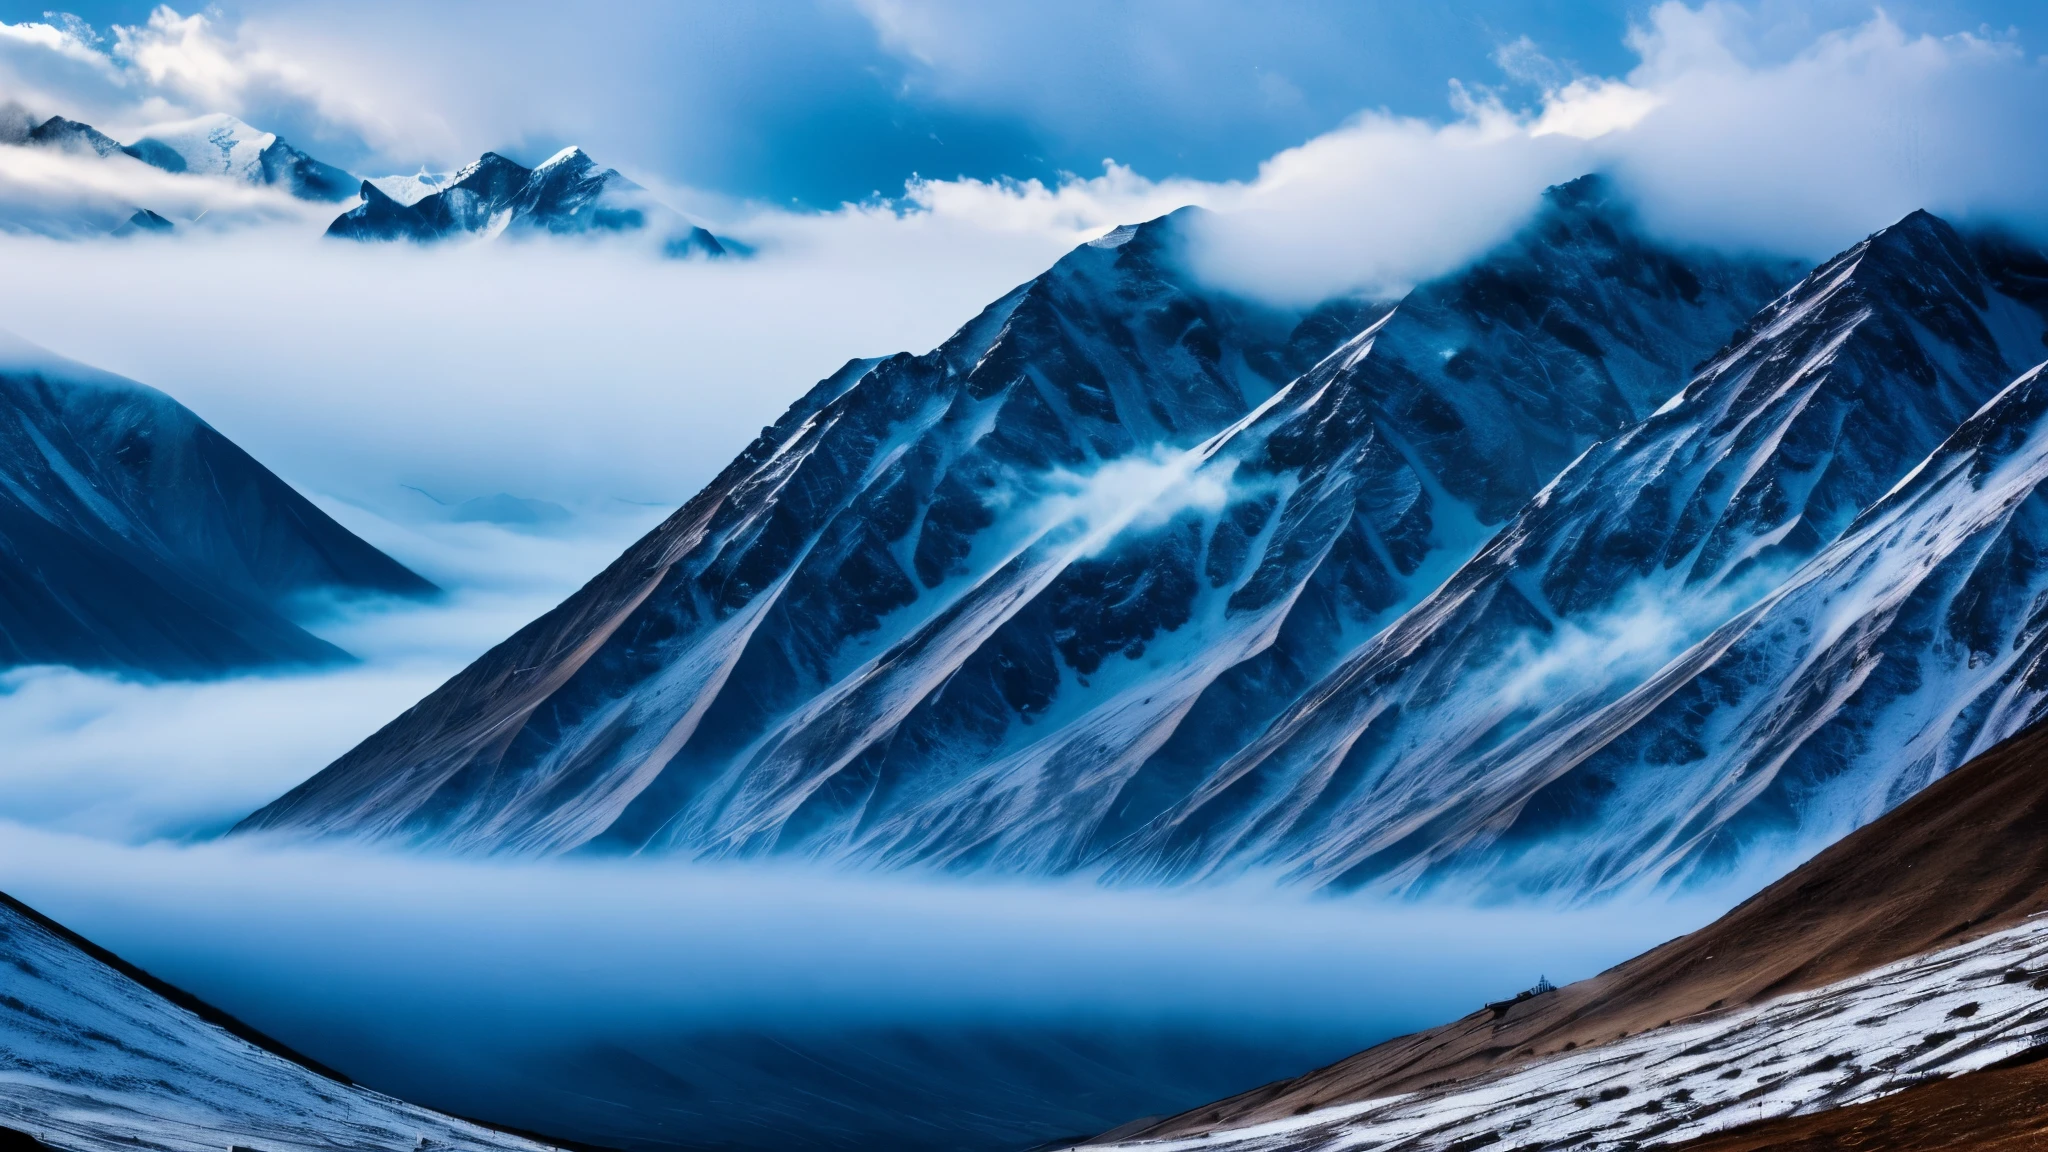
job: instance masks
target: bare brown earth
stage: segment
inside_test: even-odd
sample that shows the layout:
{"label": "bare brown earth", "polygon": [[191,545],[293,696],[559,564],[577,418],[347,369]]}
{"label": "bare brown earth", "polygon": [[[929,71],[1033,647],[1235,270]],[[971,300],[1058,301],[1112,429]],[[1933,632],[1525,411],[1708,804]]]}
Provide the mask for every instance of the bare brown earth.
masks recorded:
{"label": "bare brown earth", "polygon": [[[1394,1039],[1293,1080],[1281,1081],[1140,1128],[1132,1124],[1114,1133],[1120,1139],[1182,1136],[1281,1118],[1329,1105],[1403,1092],[1614,1039],[1695,1015],[1734,1008],[1832,982],[1893,961],[1995,931],[2048,908],[2048,725],[2039,725],[1986,752],[1880,819],[1845,838],[1710,925],[1588,979],[1497,1011],[1486,1008],[1444,1026]],[[2048,1067],[2035,1072],[2048,1091]]]}
{"label": "bare brown earth", "polygon": [[1918,1086],[1878,1100],[1807,1116],[1785,1117],[1670,1146],[1669,1152],[1931,1152],[1967,1149],[1973,1152],[2035,1152],[2048,1147],[2048,1063],[2038,1061],[2018,1067],[1992,1069]]}

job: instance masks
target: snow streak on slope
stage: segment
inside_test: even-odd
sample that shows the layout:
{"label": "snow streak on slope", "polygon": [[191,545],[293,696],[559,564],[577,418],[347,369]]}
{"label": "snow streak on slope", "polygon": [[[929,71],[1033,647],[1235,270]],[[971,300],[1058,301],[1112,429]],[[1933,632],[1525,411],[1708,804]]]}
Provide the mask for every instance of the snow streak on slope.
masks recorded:
{"label": "snow streak on slope", "polygon": [[[2042,349],[2042,315],[1996,287],[2007,280],[2000,252],[1974,253],[1945,223],[1919,213],[1832,260],[1754,319],[1723,353],[1649,418],[1588,452],[1539,492],[1469,565],[1310,691],[1280,720],[1141,834],[1119,869],[1146,876],[1266,866],[1318,885],[1414,888],[1459,867],[1492,870],[1480,883],[1577,893],[1667,871],[1736,814],[1691,809],[1686,783],[1714,772],[1678,766],[1723,753],[1732,737],[1718,730],[1643,748],[1633,803],[1622,804],[1605,777],[1567,796],[1553,782],[1625,731],[1637,716],[1616,702],[1811,557]],[[1580,834],[1522,861],[1502,841],[1526,847],[1568,827]],[[1906,792],[1857,806],[1865,820]],[[1806,811],[1807,797],[1789,797],[1788,816]]]}
{"label": "snow streak on slope", "polygon": [[933,354],[853,364],[813,392],[690,505],[587,589],[246,827],[389,836],[464,848],[558,851],[583,845],[715,855],[793,852],[885,862],[1038,871],[1087,867],[1176,800],[1320,674],[1430,588],[1573,454],[1654,409],[1694,361],[1777,287],[1775,272],[1753,264],[1662,251],[1630,233],[1628,215],[1591,179],[1560,188],[1528,231],[1471,270],[1420,289],[1396,309],[1333,305],[1307,317],[1275,315],[1193,286],[1178,270],[1172,217],[1084,247],[989,309]]}
{"label": "snow streak on slope", "polygon": [[1879,503],[1763,601],[1703,641],[1587,725],[1615,735],[1561,775],[1529,807],[1556,822],[1524,835],[1512,827],[1498,849],[1527,873],[1611,876],[1616,881],[1683,871],[1725,859],[1760,834],[1830,839],[1874,818],[1927,784],[2048,713],[2048,492],[2048,380],[2038,366],[2001,392]]}
{"label": "snow streak on slope", "polygon": [[1201,1149],[1234,1152],[1332,1152],[1379,1149],[1425,1152],[1482,1147],[1620,1149],[1673,1143],[1762,1118],[1820,1111],[1886,1095],[1918,1083],[1982,1068],[2048,1043],[2048,924],[2037,921],[1971,943],[1906,960],[1826,987],[1736,1012],[1654,1029],[1577,1053],[1559,1054],[1508,1072],[1387,1098],[1312,1111],[1296,1118],[1182,1139],[1102,1146],[1161,1152]]}
{"label": "snow streak on slope", "polygon": [[411,1150],[432,1146],[474,1152],[540,1152],[548,1146],[445,1116],[317,1073],[207,1021],[91,954],[63,933],[9,902],[0,903],[0,962],[8,971],[0,1001],[0,1124],[70,1152],[144,1148],[172,1152],[214,1152],[233,1146],[312,1152],[352,1149]]}

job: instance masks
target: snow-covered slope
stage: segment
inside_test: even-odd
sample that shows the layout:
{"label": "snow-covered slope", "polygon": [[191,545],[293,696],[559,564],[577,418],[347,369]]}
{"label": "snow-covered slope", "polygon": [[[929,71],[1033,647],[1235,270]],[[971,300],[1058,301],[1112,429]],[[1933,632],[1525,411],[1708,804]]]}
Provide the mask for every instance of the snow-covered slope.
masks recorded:
{"label": "snow-covered slope", "polygon": [[[1910,793],[1913,786],[2014,729],[2008,716],[1978,734],[1971,720],[1902,776],[1812,795],[1820,780],[1847,770],[1853,736],[1806,731],[1839,705],[1815,700],[1741,730],[1709,716],[1739,681],[1762,708],[1798,690],[1787,646],[1755,650],[1743,671],[1724,670],[1670,707],[1696,713],[1639,729],[1641,714],[1706,657],[1691,645],[1774,589],[1917,463],[1995,391],[2044,352],[2042,314],[2007,291],[2026,256],[1987,246],[1975,254],[1948,225],[1921,212],[1831,260],[1759,315],[1657,413],[1572,463],[1438,591],[1359,651],[1118,854],[1121,871],[1151,877],[1265,866],[1317,885],[1410,888],[1457,869],[1480,869],[1485,885],[1585,892],[1734,855],[1758,820],[1839,835]],[[1863,728],[1886,716],[1890,698],[1870,701]],[[2002,604],[1993,631],[2019,625]],[[1765,790],[1790,757],[1788,778]]]}
{"label": "snow-covered slope", "polygon": [[55,663],[168,675],[204,675],[263,663],[332,661],[345,655],[291,622],[295,599],[323,591],[425,595],[433,586],[343,528],[191,412],[154,389],[68,361],[0,332],[0,664]]}
{"label": "snow-covered slope", "polygon": [[158,1152],[216,1152],[231,1146],[293,1152],[330,1152],[338,1148],[408,1152],[431,1147],[476,1152],[542,1152],[549,1146],[436,1113],[331,1077],[251,1040],[253,1034],[201,1017],[204,1006],[166,998],[168,990],[4,896],[0,900],[0,1076],[0,1125],[67,1152],[149,1149]]}
{"label": "snow-covered slope", "polygon": [[429,172],[423,167],[414,175],[394,175],[369,178],[366,182],[401,205],[410,206],[430,195],[443,190],[454,180],[456,174]]}
{"label": "snow-covered slope", "polygon": [[2036,921],[1976,941],[1913,958],[1818,989],[1693,1022],[1682,1022],[1499,1073],[1388,1097],[1309,1111],[1295,1117],[1175,1139],[1092,1146],[1153,1152],[1326,1152],[1397,1148],[1410,1152],[1498,1147],[1618,1149],[1661,1146],[1763,1118],[1835,1108],[1991,1065],[2048,1044],[2048,975],[2048,923]]}
{"label": "snow-covered slope", "polygon": [[998,302],[930,355],[854,363],[813,391],[699,496],[588,587],[244,827],[380,836],[468,849],[562,851],[583,845],[715,855],[783,851],[884,862],[1042,871],[1081,868],[1112,854],[1341,658],[1428,591],[1574,454],[1655,409],[1695,362],[1782,285],[1775,268],[1658,248],[1632,232],[1629,214],[1591,179],[1557,189],[1525,232],[1472,268],[1417,290],[1396,309],[1352,305],[1302,317],[1273,315],[1203,289],[1180,273],[1174,218],[1112,232]]}
{"label": "snow-covered slope", "polygon": [[217,113],[185,121],[156,125],[122,152],[169,172],[221,176],[251,184],[281,187],[303,200],[346,201],[356,192],[357,181],[345,171],[323,163],[297,149],[272,133],[261,131],[229,115]]}
{"label": "snow-covered slope", "polygon": [[541,232],[553,234],[642,233],[658,238],[668,255],[722,256],[728,249],[716,238],[613,169],[600,169],[580,148],[570,147],[530,170],[491,151],[449,178],[428,184],[418,177],[364,181],[360,188],[363,203],[334,219],[326,234],[341,239],[435,241],[463,235],[490,237],[508,232]]}
{"label": "snow-covered slope", "polygon": [[1495,851],[1537,876],[1566,870],[1560,856],[1602,850],[1583,866],[1597,876],[1678,871],[1731,855],[1756,836],[1773,833],[1822,843],[1868,820],[2048,712],[2048,643],[2042,628],[2048,597],[2048,423],[2048,380],[2037,366],[1988,403],[1893,491],[1767,597],[1587,722],[1607,739],[1567,765],[1526,807],[1540,825],[1528,834],[1513,826]]}

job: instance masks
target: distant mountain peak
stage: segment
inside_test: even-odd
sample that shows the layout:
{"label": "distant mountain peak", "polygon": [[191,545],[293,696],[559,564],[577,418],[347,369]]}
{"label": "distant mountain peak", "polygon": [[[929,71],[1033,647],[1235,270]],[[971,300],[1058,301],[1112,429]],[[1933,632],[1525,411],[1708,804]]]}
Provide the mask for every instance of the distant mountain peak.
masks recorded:
{"label": "distant mountain peak", "polygon": [[29,131],[27,138],[30,143],[52,146],[89,150],[102,157],[121,151],[119,142],[86,124],[59,116],[53,116]]}
{"label": "distant mountain peak", "polygon": [[156,389],[63,358],[8,334],[0,332],[0,588],[0,665],[63,664],[160,676],[208,676],[243,667],[346,660],[348,655],[303,629],[293,618],[304,597],[330,590],[346,594],[425,596],[435,587],[339,525],[195,414]]}
{"label": "distant mountain peak", "polygon": [[429,243],[462,236],[489,238],[503,233],[596,234],[644,233],[659,237],[667,254],[675,256],[725,256],[726,244],[613,169],[601,169],[581,148],[571,145],[531,169],[493,151],[460,168],[444,186],[423,189],[413,178],[388,177],[364,183],[363,203],[330,223],[328,236],[359,241],[406,240]]}
{"label": "distant mountain peak", "polygon": [[172,174],[219,176],[261,186],[280,187],[301,199],[335,201],[349,199],[359,184],[349,173],[316,160],[270,132],[260,130],[228,114],[216,113],[153,126],[134,142],[125,146],[89,125],[56,115],[27,131],[24,143],[91,152],[104,159],[119,153]]}

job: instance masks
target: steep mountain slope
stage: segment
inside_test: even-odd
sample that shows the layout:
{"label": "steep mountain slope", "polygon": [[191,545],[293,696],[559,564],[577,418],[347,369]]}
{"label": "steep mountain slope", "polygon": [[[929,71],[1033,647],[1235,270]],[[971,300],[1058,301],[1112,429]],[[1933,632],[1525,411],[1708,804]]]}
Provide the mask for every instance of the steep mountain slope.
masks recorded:
{"label": "steep mountain slope", "polygon": [[[1839,835],[2015,727],[2022,714],[1977,715],[1921,733],[1925,753],[1880,781],[1857,767],[1873,724],[1912,724],[1903,654],[1886,667],[1899,688],[1838,700],[1876,661],[1851,658],[1826,685],[1808,678],[1791,642],[1758,643],[1724,654],[1735,633],[1691,647],[1774,588],[1842,531],[1995,391],[2044,353],[2044,321],[2027,283],[2040,258],[1984,244],[1976,253],[1945,223],[1919,212],[1830,261],[1760,314],[1657,413],[1573,462],[1444,585],[1308,692],[1279,721],[1117,852],[1119,872],[1148,878],[1268,867],[1310,884],[1405,889],[1476,871],[1487,886],[1578,892],[1673,875],[1733,856],[1766,825]],[[2019,607],[2006,599],[1979,608],[1982,631],[2019,627]],[[1752,710],[1802,700],[1736,727],[1722,717],[1738,692]],[[1925,722],[1970,700],[1923,692]]]}
{"label": "steep mountain slope", "polygon": [[89,125],[59,116],[53,116],[27,131],[25,141],[36,145],[86,151],[105,157],[122,150],[122,145]]}
{"label": "steep mountain slope", "polygon": [[325,592],[427,595],[434,587],[343,528],[184,407],[151,388],[65,360],[5,335],[0,346],[0,664],[53,663],[177,676],[214,674],[234,668],[281,662],[321,662],[346,656],[289,619],[300,599]]}
{"label": "steep mountain slope", "polygon": [[347,172],[321,162],[295,148],[276,135],[256,129],[231,116],[217,113],[186,121],[155,126],[121,151],[165,171],[223,176],[251,184],[281,187],[302,200],[343,201],[354,195],[358,181]]}
{"label": "steep mountain slope", "polygon": [[1083,867],[1177,801],[1317,677],[1433,586],[1575,453],[1653,410],[1701,356],[1782,284],[1775,268],[1658,248],[1632,232],[1628,212],[1591,178],[1555,190],[1525,232],[1471,269],[1418,289],[1397,307],[1328,309],[1306,318],[1274,316],[1190,284],[1178,268],[1174,218],[1115,230],[996,303],[932,354],[850,364],[800,402],[705,491],[589,586],[243,828],[385,836],[466,849],[561,851],[583,846],[720,855],[783,851],[902,864],[1053,870]]}
{"label": "steep mountain slope", "polygon": [[483,1128],[361,1088],[293,1059],[287,1051],[159,983],[0,894],[0,963],[9,971],[0,1000],[0,1136],[19,1133],[66,1152],[143,1148],[180,1152],[213,1152],[235,1146],[320,1152],[342,1147],[398,1151],[432,1146],[475,1151],[540,1152],[548,1145]]}
{"label": "steep mountain slope", "polygon": [[580,148],[570,147],[530,170],[491,151],[447,180],[427,185],[416,180],[398,185],[402,195],[394,199],[391,179],[360,183],[361,204],[336,218],[326,231],[329,237],[361,241],[387,240],[437,241],[461,235],[490,236],[536,232],[555,234],[610,233],[646,233],[660,240],[669,256],[726,256],[728,248],[707,230],[697,226],[613,169],[600,169]]}
{"label": "steep mountain slope", "polygon": [[[1389,1098],[1428,1087],[1463,1091],[1489,1083],[1488,1077],[1522,1067],[1541,1077],[1563,1053],[1582,1053],[1595,1061],[1622,1036],[1664,1049],[1687,1047],[1660,1038],[1673,1020],[1706,1019],[1832,985],[1852,986],[1887,966],[1913,967],[1947,950],[2003,934],[2038,950],[2046,940],[2040,914],[2048,911],[2048,770],[2048,726],[2005,741],[1831,847],[1709,926],[1577,984],[1392,1041],[1295,1080],[1282,1081],[1123,1135],[1130,1140],[1175,1140],[1207,1133],[1222,1147],[1224,1131],[1247,1130],[1355,1102]],[[1764,1041],[1797,1045],[1827,1027],[1825,1014],[1793,1013]],[[2041,993],[2029,983],[2013,989],[2003,962],[1989,970],[1998,988],[2012,988],[2037,1029]],[[1994,1013],[1972,1011],[1936,1027],[1957,1036],[1981,1035]],[[1968,982],[1945,989],[1985,1003]],[[1802,1099],[1796,1093],[1766,1114],[1781,1114]],[[1805,1100],[1818,1103],[1820,1086],[1808,1082]],[[2023,967],[2031,982],[2043,969],[2031,962]],[[1729,1122],[1757,1118],[1737,1108]]]}

